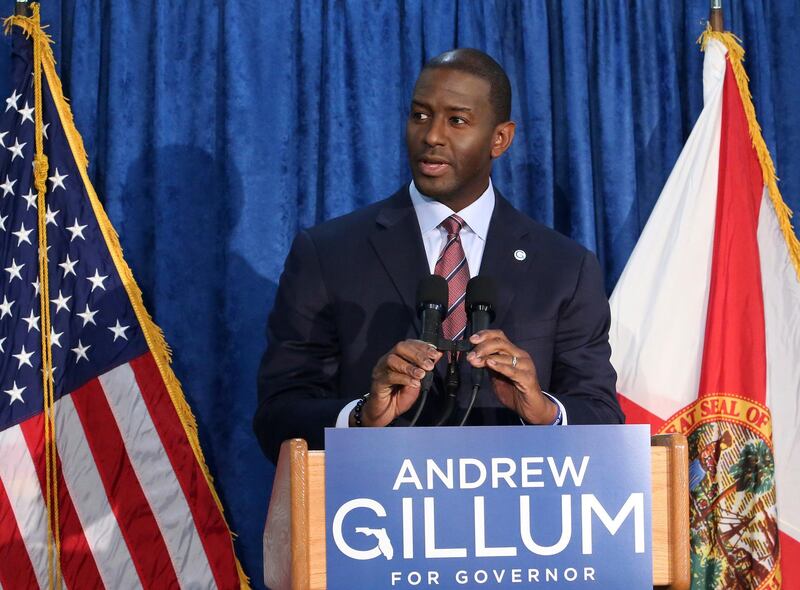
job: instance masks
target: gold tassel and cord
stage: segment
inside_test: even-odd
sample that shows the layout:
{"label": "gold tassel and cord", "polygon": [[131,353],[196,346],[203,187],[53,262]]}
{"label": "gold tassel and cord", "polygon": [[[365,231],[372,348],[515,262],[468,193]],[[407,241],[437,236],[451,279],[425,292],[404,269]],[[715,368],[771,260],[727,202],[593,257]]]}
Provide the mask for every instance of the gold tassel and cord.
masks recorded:
{"label": "gold tassel and cord", "polygon": [[793,213],[784,201],[777,185],[778,180],[773,160],[764,140],[760,126],[757,120],[751,93],[749,87],[749,79],[743,64],[745,52],[738,39],[733,33],[713,31],[709,23],[703,34],[699,37],[698,42],[704,51],[709,40],[717,40],[727,49],[727,53],[738,88],[748,123],[749,133],[761,167],[762,177],[778,220],[779,226],[787,247],[790,260],[800,281],[800,243],[791,223]]}
{"label": "gold tassel and cord", "polygon": [[[35,184],[38,192],[39,244],[43,374],[45,413],[45,424],[48,526],[48,561],[50,576],[50,587],[60,587],[58,509],[55,429],[49,305],[46,234],[45,198],[48,163],[43,151],[42,102],[41,74],[45,75],[66,136],[97,221],[117,271],[125,288],[143,333],[180,420],[196,460],[200,466],[212,495],[223,518],[224,511],[200,447],[196,420],[184,396],[180,383],[171,368],[171,352],[160,329],[154,322],[144,306],[141,292],[123,256],[117,233],[112,226],[88,176],[88,160],[82,139],[75,126],[73,116],[55,69],[55,60],[50,45],[53,41],[40,24],[39,3],[33,3],[31,17],[11,16],[4,21],[6,35],[14,24],[33,40],[36,152],[34,162]],[[249,588],[249,580],[232,548],[241,589]],[[235,535],[227,528],[232,540]]]}
{"label": "gold tassel and cord", "polygon": [[39,4],[32,4],[32,16],[26,18],[17,16],[5,19],[5,31],[7,35],[12,25],[23,19],[29,23],[28,27],[22,27],[29,38],[33,37],[33,71],[35,143],[35,151],[33,164],[34,176],[34,185],[37,190],[38,251],[40,296],[43,401],[45,466],[45,501],[47,512],[47,533],[48,585],[50,589],[61,588],[59,505],[58,498],[57,453],[54,409],[54,388],[51,343],[51,322],[50,318],[46,218],[45,207],[46,182],[49,165],[43,149],[42,90],[41,82],[43,46],[47,48],[48,38],[40,25]]}

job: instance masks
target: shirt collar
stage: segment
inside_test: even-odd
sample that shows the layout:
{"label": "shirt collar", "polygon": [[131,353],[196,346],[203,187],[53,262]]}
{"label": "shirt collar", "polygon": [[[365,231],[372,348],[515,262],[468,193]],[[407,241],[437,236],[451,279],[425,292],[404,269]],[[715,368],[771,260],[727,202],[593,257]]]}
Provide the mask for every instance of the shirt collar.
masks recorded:
{"label": "shirt collar", "polygon": [[[495,195],[492,183],[490,178],[487,189],[470,205],[458,212],[458,215],[475,234],[483,241],[487,239],[489,225],[495,204]],[[445,219],[454,213],[450,208],[438,201],[422,194],[412,181],[409,187],[409,194],[416,213],[422,234],[437,228]]]}

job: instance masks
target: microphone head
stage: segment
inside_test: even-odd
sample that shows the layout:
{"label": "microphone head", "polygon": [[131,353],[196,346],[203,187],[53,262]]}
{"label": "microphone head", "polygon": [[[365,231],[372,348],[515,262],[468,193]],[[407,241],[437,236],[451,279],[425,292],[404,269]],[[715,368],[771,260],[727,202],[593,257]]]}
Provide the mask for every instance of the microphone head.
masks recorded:
{"label": "microphone head", "polygon": [[491,278],[479,275],[470,279],[466,287],[465,306],[468,312],[476,306],[481,305],[493,310],[496,298],[496,291],[494,282]]}
{"label": "microphone head", "polygon": [[446,310],[448,306],[448,298],[449,294],[447,281],[442,277],[438,275],[432,274],[422,279],[418,284],[416,298],[418,311],[424,306],[435,306],[440,307]]}

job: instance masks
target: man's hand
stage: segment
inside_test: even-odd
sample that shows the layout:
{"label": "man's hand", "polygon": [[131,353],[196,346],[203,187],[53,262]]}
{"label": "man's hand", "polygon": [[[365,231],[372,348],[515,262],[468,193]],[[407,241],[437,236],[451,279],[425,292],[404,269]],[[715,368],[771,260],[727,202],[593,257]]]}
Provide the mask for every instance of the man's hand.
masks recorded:
{"label": "man's hand", "polygon": [[511,343],[501,330],[483,330],[470,337],[470,341],[476,346],[467,356],[467,361],[474,367],[488,367],[496,395],[502,404],[516,413],[525,421],[532,424],[551,424],[557,417],[558,407],[542,393],[533,361],[528,353]]}
{"label": "man's hand", "polygon": [[[421,381],[427,371],[432,370],[443,354],[431,345],[419,340],[406,340],[397,344],[385,355],[379,359],[373,370],[370,394],[361,411],[361,420],[363,426],[386,426],[412,406],[420,394]],[[354,426],[352,414],[349,423]]]}

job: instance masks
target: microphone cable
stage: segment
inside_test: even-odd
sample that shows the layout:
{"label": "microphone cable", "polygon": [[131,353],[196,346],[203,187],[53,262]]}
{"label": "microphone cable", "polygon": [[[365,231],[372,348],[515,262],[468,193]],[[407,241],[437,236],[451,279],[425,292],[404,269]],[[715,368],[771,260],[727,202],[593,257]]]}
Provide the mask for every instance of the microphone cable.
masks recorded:
{"label": "microphone cable", "polygon": [[459,426],[464,426],[472,410],[481,386],[479,382],[473,385],[470,400],[466,411],[459,424]]}
{"label": "microphone cable", "polygon": [[459,353],[454,351],[450,355],[448,363],[446,380],[445,385],[446,398],[444,411],[434,426],[442,426],[449,420],[453,413],[456,403],[456,397],[460,386],[459,363]]}
{"label": "microphone cable", "polygon": [[428,394],[430,387],[430,383],[426,386],[423,385],[418,402],[418,406],[416,411],[414,415],[409,424],[409,428],[415,426],[417,422],[421,415],[423,409],[426,403]]}

